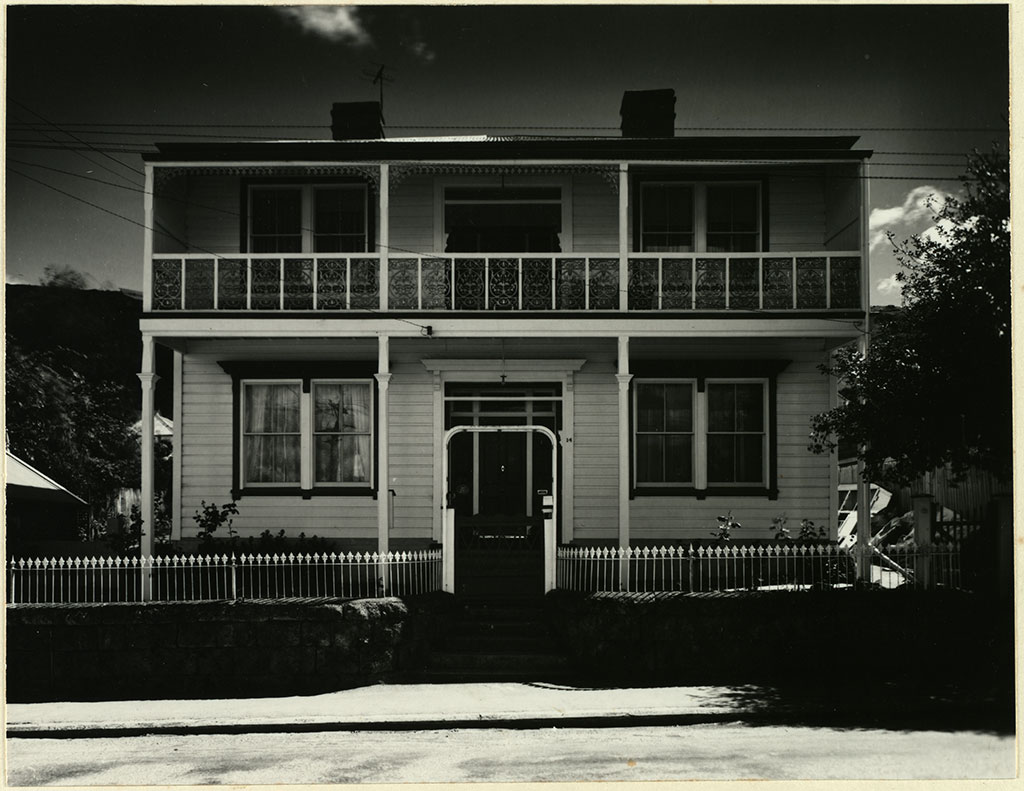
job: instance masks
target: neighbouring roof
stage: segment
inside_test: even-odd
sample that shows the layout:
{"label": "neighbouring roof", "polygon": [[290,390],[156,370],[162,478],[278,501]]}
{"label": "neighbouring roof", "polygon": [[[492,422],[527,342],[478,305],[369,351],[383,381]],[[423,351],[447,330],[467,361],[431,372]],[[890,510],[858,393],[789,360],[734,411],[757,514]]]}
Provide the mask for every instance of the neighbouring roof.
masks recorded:
{"label": "neighbouring roof", "polygon": [[77,505],[87,505],[85,501],[58,483],[19,458],[6,451],[6,470],[5,479],[8,495],[17,492],[27,495],[29,499],[45,500]]}
{"label": "neighbouring roof", "polygon": [[[172,437],[174,432],[173,427],[173,421],[163,416],[158,411],[154,416],[154,437]],[[133,425],[135,432],[141,435],[142,431],[142,421],[141,419]]]}
{"label": "neighbouring roof", "polygon": [[156,142],[158,153],[142,155],[149,162],[208,161],[386,161],[527,159],[562,161],[659,161],[680,159],[779,160],[806,159],[828,159],[854,161],[870,157],[871,151],[854,149],[859,136],[695,136],[659,138],[588,137],[515,135],[509,136],[474,135],[449,137],[416,137],[364,140],[302,140],[219,142]]}

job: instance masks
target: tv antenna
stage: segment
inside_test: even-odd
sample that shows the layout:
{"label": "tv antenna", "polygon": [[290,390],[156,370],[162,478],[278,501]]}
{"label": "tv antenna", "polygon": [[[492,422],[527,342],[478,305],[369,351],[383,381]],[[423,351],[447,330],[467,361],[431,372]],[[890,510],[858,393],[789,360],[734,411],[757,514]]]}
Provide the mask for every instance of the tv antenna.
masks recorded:
{"label": "tv antenna", "polygon": [[396,78],[386,73],[387,65],[380,63],[372,64],[378,68],[374,69],[366,69],[362,70],[363,77],[368,78],[371,83],[379,86],[379,100],[382,117],[384,106],[384,84],[393,84]]}

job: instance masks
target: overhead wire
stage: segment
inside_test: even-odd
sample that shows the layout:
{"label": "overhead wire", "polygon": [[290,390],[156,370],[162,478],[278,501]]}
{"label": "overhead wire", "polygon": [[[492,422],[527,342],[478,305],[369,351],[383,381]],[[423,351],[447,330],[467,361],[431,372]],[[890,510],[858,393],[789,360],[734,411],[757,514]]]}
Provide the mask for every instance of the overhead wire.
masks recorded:
{"label": "overhead wire", "polygon": [[[25,105],[17,100],[8,97],[9,102],[19,107],[23,110],[35,116],[61,133],[67,135],[76,141],[85,145],[99,153],[108,159],[140,176],[144,176],[143,172],[120,161],[111,156],[107,153],[94,148],[91,144],[77,137],[75,134],[64,131],[61,127]],[[122,174],[118,174],[114,171],[109,171],[123,178],[127,178]],[[50,137],[47,133],[42,132],[45,136]],[[93,163],[98,165],[102,167],[99,163]]]}

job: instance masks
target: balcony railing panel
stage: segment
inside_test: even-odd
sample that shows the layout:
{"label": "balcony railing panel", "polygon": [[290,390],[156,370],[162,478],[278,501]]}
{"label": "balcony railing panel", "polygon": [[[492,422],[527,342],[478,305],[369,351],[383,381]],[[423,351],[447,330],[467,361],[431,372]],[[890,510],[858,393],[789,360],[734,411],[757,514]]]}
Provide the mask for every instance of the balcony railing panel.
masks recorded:
{"label": "balcony railing panel", "polygon": [[625,282],[621,284],[619,257],[579,254],[492,254],[402,255],[388,258],[387,283],[381,283],[381,256],[372,253],[354,256],[295,254],[213,257],[209,255],[158,255],[152,261],[152,310],[162,311],[330,311],[382,309],[382,289],[386,290],[389,311],[619,311],[621,291],[625,287],[628,311],[796,311],[855,310],[861,307],[862,257],[856,252],[771,253],[629,254]]}

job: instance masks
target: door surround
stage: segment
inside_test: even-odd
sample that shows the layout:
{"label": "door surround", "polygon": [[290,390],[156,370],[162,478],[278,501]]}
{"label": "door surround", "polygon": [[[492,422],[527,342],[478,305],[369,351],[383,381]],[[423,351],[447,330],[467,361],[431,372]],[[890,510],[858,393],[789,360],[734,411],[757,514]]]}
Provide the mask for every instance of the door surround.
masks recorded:
{"label": "door surround", "polygon": [[556,434],[562,449],[561,482],[565,493],[560,504],[561,522],[560,541],[570,543],[573,535],[573,490],[574,473],[573,450],[574,418],[573,376],[586,362],[586,358],[558,359],[503,359],[497,358],[475,359],[424,358],[420,362],[433,376],[433,498],[432,539],[438,543],[442,541],[445,492],[444,479],[447,469],[442,467],[442,456],[444,451],[445,415],[444,389],[447,383],[500,383],[504,381],[509,385],[552,382],[561,384],[562,428]]}
{"label": "door surround", "polygon": [[[552,475],[551,496],[554,503],[558,503],[558,462],[559,440],[557,434],[545,425],[528,425],[480,426],[458,425],[445,431],[443,437],[441,467],[444,478],[444,493],[441,506],[443,529],[442,541],[443,583],[442,589],[447,592],[455,592],[455,532],[454,511],[448,507],[450,479],[448,474],[449,448],[451,438],[460,433],[539,433],[547,437],[551,443],[552,463]],[[552,591],[555,586],[555,565],[557,526],[557,515],[553,513],[550,528],[545,521],[544,534],[544,592]]]}

